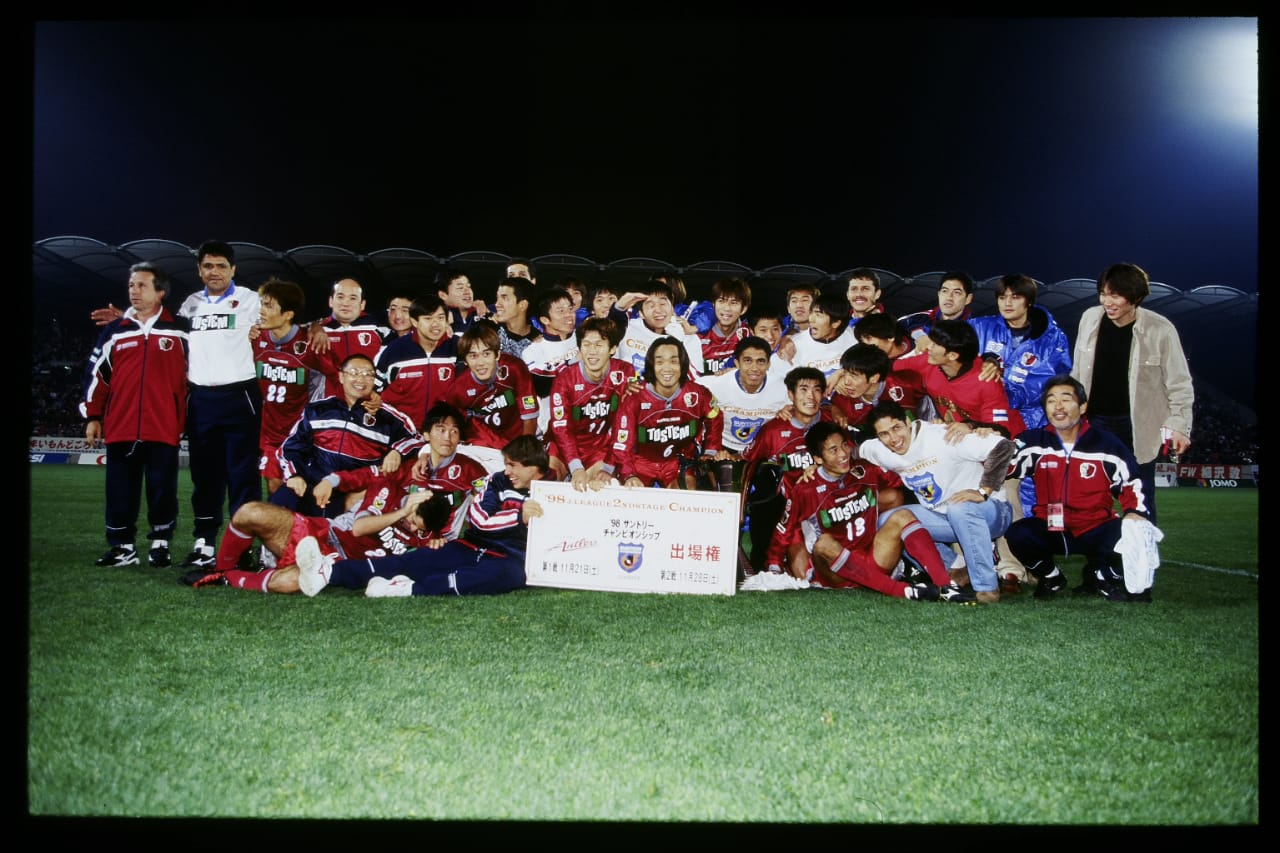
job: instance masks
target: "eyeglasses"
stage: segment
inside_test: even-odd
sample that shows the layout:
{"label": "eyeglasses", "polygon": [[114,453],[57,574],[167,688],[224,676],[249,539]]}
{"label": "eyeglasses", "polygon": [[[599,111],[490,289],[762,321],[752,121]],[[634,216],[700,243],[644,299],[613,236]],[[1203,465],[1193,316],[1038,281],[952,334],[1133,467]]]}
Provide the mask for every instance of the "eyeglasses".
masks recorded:
{"label": "eyeglasses", "polygon": [[359,370],[350,368],[342,369],[342,372],[353,378],[369,378],[375,376],[375,371],[366,369],[364,370]]}

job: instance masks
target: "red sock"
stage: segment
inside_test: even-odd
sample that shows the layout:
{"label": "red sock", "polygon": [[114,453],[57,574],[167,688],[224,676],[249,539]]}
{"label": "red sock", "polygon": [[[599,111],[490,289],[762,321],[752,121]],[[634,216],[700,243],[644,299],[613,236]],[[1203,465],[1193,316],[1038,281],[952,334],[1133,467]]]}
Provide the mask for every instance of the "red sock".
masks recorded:
{"label": "red sock", "polygon": [[225,572],[229,586],[253,591],[268,592],[268,583],[275,570],[269,570],[257,572],[251,572],[233,569]]}
{"label": "red sock", "polygon": [[916,520],[906,525],[902,531],[901,536],[907,554],[922,566],[936,585],[947,586],[950,582],[950,575],[942,561],[935,544],[928,532],[920,522]]}
{"label": "red sock", "polygon": [[240,558],[250,547],[255,539],[251,536],[247,537],[229,523],[217,550],[215,569],[220,572],[235,568]]}

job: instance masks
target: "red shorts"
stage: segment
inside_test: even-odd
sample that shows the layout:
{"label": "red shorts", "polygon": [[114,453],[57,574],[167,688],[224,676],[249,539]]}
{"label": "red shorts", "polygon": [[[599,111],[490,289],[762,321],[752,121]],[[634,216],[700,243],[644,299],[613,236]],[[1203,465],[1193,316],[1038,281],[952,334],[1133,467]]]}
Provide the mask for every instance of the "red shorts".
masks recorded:
{"label": "red shorts", "polygon": [[309,535],[315,537],[319,545],[322,554],[337,553],[336,549],[329,543],[330,520],[322,517],[312,517],[294,513],[292,527],[288,541],[283,552],[277,560],[277,566],[284,567],[296,565],[296,547],[301,540]]}
{"label": "red shorts", "polygon": [[880,576],[885,576],[885,572],[875,561],[873,554],[867,551],[856,550],[849,552],[848,558],[832,582],[827,582],[814,571],[811,582],[825,588],[844,589],[853,587],[864,588],[871,588],[850,579],[856,573],[873,573]]}
{"label": "red shorts", "polygon": [[276,454],[278,448],[273,447],[271,448],[262,448],[262,454],[259,461],[259,468],[260,476],[265,479],[270,479],[283,480],[284,476],[279,464]]}

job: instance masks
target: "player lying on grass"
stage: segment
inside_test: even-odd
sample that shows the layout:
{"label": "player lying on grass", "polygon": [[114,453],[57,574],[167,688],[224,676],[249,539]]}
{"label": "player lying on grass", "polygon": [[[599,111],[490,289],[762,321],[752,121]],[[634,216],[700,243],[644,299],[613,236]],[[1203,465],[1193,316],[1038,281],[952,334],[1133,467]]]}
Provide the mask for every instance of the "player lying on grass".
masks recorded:
{"label": "player lying on grass", "polygon": [[[324,549],[345,557],[404,553],[414,547],[437,547],[459,536],[473,489],[482,482],[486,472],[480,463],[456,451],[464,420],[461,412],[440,403],[429,412],[424,424],[429,450],[414,466],[404,466],[389,474],[380,474],[373,466],[329,476],[316,487],[323,503],[327,502],[330,488],[350,485],[365,490],[362,502],[356,509],[332,519],[306,515],[266,502],[248,502],[238,510],[221,541],[214,569],[198,569],[180,578],[181,582],[194,586],[228,585],[265,592],[293,593],[298,591],[296,548],[301,540],[310,536],[324,543]],[[237,561],[257,536],[276,559],[276,568],[260,572],[236,571]],[[345,482],[330,483],[331,477]]]}
{"label": "player lying on grass", "polygon": [[406,597],[414,595],[495,595],[526,587],[524,564],[529,521],[543,514],[540,504],[528,498],[530,483],[545,476],[549,466],[545,448],[535,435],[523,435],[512,440],[503,448],[504,470],[489,475],[478,497],[468,507],[468,529],[459,539],[397,555],[358,559],[336,559],[337,554],[325,552],[315,538],[307,537],[296,546],[300,588],[307,596],[314,596],[330,585],[365,591],[367,597]]}

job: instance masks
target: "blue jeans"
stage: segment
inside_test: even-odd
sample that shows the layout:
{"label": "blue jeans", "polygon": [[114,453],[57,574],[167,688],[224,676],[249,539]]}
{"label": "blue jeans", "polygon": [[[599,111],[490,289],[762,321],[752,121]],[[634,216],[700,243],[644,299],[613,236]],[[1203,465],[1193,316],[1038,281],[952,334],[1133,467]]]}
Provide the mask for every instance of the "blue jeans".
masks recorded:
{"label": "blue jeans", "polygon": [[1005,533],[1012,520],[1012,509],[1006,501],[993,498],[985,501],[964,502],[947,505],[947,513],[941,513],[922,505],[912,505],[911,510],[937,543],[959,543],[965,559],[971,585],[978,592],[998,590],[998,582],[995,569],[993,542]]}

